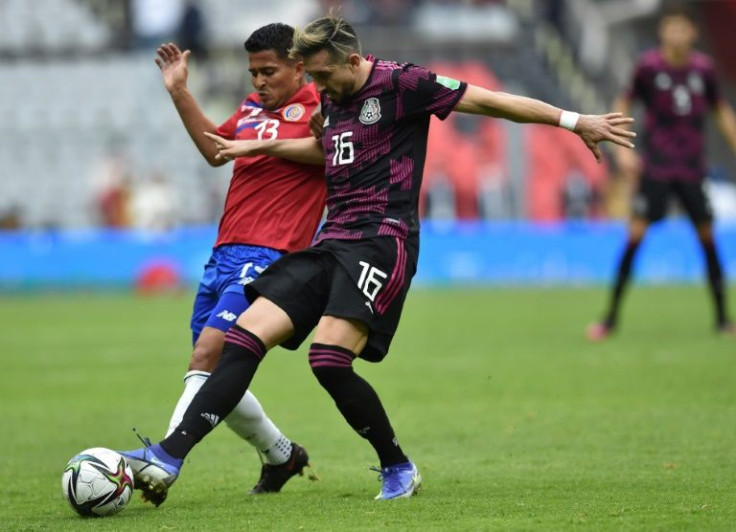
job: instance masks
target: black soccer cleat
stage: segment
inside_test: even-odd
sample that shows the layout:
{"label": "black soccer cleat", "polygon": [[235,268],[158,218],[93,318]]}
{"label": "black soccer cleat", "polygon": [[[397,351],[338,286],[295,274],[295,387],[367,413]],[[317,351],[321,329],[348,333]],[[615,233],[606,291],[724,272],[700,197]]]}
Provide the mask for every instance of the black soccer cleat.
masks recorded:
{"label": "black soccer cleat", "polygon": [[[305,467],[311,468],[309,461],[309,456],[304,448],[293,442],[290,458],[283,464],[277,465],[263,464],[259,481],[248,493],[252,494],[275,493],[280,491],[283,486],[295,475],[303,476]],[[317,475],[311,470],[307,478],[314,481],[319,479]]]}

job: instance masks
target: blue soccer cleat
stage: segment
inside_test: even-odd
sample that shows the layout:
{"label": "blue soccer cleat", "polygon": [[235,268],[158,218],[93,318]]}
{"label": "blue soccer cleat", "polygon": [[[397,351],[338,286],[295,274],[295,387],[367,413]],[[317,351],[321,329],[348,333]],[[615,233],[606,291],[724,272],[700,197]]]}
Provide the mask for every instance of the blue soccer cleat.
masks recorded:
{"label": "blue soccer cleat", "polygon": [[152,445],[149,439],[138,436],[144,444],[143,448],[127,451],[120,451],[121,455],[125,457],[133,472],[135,489],[141,490],[143,500],[152,503],[157,507],[164,502],[167,496],[169,487],[175,482],[178,477],[183,460],[172,458],[158,444]]}
{"label": "blue soccer cleat", "polygon": [[381,473],[378,479],[383,481],[381,492],[374,498],[377,500],[387,500],[401,498],[406,498],[418,493],[422,480],[420,475],[415,465],[410,461],[380,469],[376,468],[370,468]]}

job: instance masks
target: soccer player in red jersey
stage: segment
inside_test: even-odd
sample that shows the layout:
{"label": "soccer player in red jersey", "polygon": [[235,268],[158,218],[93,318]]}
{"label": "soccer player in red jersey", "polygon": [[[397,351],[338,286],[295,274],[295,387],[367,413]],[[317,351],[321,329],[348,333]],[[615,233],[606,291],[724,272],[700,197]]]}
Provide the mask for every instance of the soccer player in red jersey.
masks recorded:
{"label": "soccer player in red jersey", "polygon": [[616,110],[628,115],[633,100],[641,100],[646,112],[641,157],[631,150],[618,149],[618,164],[627,177],[638,180],[638,190],[633,202],[627,242],[619,264],[608,309],[603,320],[590,326],[587,332],[588,338],[593,341],[605,339],[616,329],[622,297],[630,277],[633,260],[649,226],[665,217],[670,196],[677,198],[695,227],[706,260],[708,280],[715,308],[716,331],[735,335],[734,325],[729,319],[726,308],[726,284],[713,235],[713,214],[703,187],[706,172],[705,149],[705,121],[711,111],[723,135],[736,154],[736,121],[732,108],[721,96],[712,59],[692,49],[698,31],[689,14],[681,8],[673,8],[662,17],[659,28],[661,46],[642,55],[637,64],[630,87],[617,101]]}
{"label": "soccer player in red jersey", "polygon": [[350,426],[374,447],[381,465],[382,488],[376,499],[386,500],[412,496],[422,483],[417,467],[404,453],[375,390],[352,369],[356,358],[378,363],[387,355],[418,260],[419,236],[418,203],[431,114],[443,118],[455,111],[565,127],[577,133],[598,158],[598,143],[607,140],[631,147],[632,133],[620,128],[632,121],[617,114],[593,116],[567,112],[540,101],[491,91],[438,75],[422,67],[363,57],[353,28],[341,18],[327,17],[314,21],[295,34],[293,54],[304,60],[305,69],[322,93],[323,134],[321,139],[236,141],[215,137],[222,157],[273,155],[325,163],[328,192],[328,217],[311,248],[281,258],[245,289],[251,305],[226,335],[225,349],[214,372],[193,400],[178,428],[161,442],[150,447],[159,468],[176,476],[188,452],[213,429],[206,417],[227,415],[248,387],[267,351],[278,344],[294,350],[316,328],[308,356],[312,371]]}
{"label": "soccer player in red jersey", "polygon": [[[178,426],[193,397],[209,376],[222,352],[226,332],[248,305],[243,289],[280,256],[307,247],[315,234],[324,210],[326,191],[323,166],[264,156],[236,159],[214,248],[207,264],[194,302],[191,323],[194,348],[184,380],[185,387],[171,418],[168,434]],[[163,44],[158,50],[157,62],[167,89],[184,125],[200,152],[212,166],[221,166],[228,161],[217,157],[218,149],[205,133],[215,133],[229,139],[285,139],[310,136],[308,122],[320,101],[314,85],[306,83],[302,62],[287,57],[295,29],[284,24],[270,24],[255,31],[245,43],[255,92],[249,94],[230,118],[218,127],[205,116],[187,87],[187,63],[189,51],[181,52],[175,44]],[[276,492],[293,475],[301,473],[308,461],[306,450],[289,440],[268,417],[253,393],[243,393],[231,414],[223,418],[231,429],[258,449],[264,461],[260,479],[250,493]],[[142,490],[145,498],[159,506],[167,493],[152,491],[150,475],[156,468],[150,468],[144,451],[140,456],[125,452],[135,472],[135,487]],[[221,419],[210,418],[213,426]]]}

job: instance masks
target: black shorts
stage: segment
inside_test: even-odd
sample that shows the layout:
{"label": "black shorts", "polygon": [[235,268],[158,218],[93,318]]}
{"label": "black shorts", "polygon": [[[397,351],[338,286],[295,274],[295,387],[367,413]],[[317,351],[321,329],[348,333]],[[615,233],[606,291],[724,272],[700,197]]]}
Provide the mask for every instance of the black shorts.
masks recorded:
{"label": "black shorts", "polygon": [[703,182],[663,181],[642,177],[639,182],[639,187],[633,202],[632,211],[633,216],[644,219],[652,223],[662,220],[667,213],[670,196],[675,196],[692,222],[696,225],[713,220],[712,208],[705,192]]}
{"label": "black shorts", "polygon": [[369,327],[368,341],[360,357],[376,363],[385,357],[397,328],[405,299],[416,268],[419,248],[416,244],[392,237],[377,237],[364,240],[326,240],[315,246],[302,251],[285,255],[274,262],[254,281],[245,286],[246,296],[251,303],[259,296],[264,296],[285,311],[294,325],[295,332],[282,346],[288,349],[297,349],[324,315],[359,320]]}

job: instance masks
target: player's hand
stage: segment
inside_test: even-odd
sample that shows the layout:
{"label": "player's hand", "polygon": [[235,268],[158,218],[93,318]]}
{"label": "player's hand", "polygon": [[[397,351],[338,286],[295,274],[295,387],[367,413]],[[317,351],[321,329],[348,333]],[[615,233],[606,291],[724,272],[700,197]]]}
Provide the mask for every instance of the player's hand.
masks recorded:
{"label": "player's hand", "polygon": [[312,134],[315,138],[320,139],[323,133],[323,128],[324,118],[321,113],[321,108],[322,107],[318,106],[310,118],[309,123],[309,127]]}
{"label": "player's hand", "polygon": [[634,119],[629,117],[625,117],[620,113],[610,113],[605,115],[581,115],[575,128],[575,131],[594,155],[599,163],[602,162],[602,155],[598,144],[601,142],[611,142],[628,149],[635,148],[630,139],[637,137],[635,133],[624,128],[621,126],[627,126],[633,123]]}
{"label": "player's hand", "polygon": [[157,56],[155,60],[162,73],[166,89],[170,92],[180,88],[186,87],[188,75],[188,59],[191,52],[187,50],[183,52],[172,42],[167,44],[162,44],[157,50]]}
{"label": "player's hand", "polygon": [[239,140],[235,141],[227,139],[215,134],[204,132],[204,135],[213,140],[219,152],[214,159],[230,161],[237,157],[255,156],[260,154],[259,148],[262,148],[262,142],[257,140]]}

